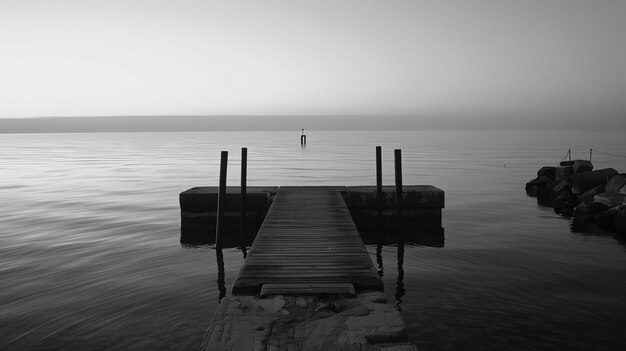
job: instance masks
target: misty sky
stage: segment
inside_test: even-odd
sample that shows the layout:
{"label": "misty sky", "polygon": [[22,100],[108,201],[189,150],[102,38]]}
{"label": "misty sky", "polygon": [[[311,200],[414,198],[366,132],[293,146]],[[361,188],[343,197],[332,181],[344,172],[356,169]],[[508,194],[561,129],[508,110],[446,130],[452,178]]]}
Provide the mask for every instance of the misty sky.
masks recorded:
{"label": "misty sky", "polygon": [[0,0],[0,117],[112,115],[317,114],[493,115],[502,118],[529,115],[622,115],[626,110],[626,1],[581,0],[415,0],[411,1],[355,0],[311,1],[105,0]]}

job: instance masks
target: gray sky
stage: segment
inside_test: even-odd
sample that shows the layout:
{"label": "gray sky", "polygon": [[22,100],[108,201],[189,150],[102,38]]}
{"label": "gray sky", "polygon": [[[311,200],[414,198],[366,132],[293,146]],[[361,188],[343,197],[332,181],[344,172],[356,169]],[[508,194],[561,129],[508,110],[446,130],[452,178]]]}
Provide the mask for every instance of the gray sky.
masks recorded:
{"label": "gray sky", "polygon": [[129,0],[0,0],[0,117],[112,115],[315,114],[363,114],[436,115],[451,119],[485,115],[499,123],[509,119],[543,115],[575,122],[590,114],[626,123],[626,73],[626,0],[439,0],[387,1],[379,0],[287,1]]}

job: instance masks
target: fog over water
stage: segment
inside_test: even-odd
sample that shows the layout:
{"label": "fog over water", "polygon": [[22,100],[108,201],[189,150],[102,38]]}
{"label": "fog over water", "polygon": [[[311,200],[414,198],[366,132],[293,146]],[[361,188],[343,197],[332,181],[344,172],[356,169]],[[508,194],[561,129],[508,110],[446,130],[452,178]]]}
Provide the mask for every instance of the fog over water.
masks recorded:
{"label": "fog over water", "polygon": [[379,115],[378,127],[385,128],[385,116],[410,116],[417,126],[437,120],[437,128],[448,129],[460,124],[483,129],[529,126],[542,129],[544,124],[586,128],[600,123],[609,126],[604,129],[625,128],[626,63],[626,2],[617,0],[543,0],[531,1],[505,0],[402,0],[389,2],[369,0],[314,1],[256,0],[229,2],[190,0],[112,0],[104,2],[75,0],[0,1],[0,117],[67,116],[194,115]]}

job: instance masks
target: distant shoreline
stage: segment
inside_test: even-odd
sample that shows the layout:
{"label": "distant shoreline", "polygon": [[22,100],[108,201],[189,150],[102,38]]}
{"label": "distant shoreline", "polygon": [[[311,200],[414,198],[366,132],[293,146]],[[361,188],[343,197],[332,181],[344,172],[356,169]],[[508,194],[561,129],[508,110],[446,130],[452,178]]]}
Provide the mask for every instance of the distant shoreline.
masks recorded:
{"label": "distant shoreline", "polygon": [[0,134],[61,133],[110,133],[133,132],[197,132],[220,131],[299,131],[303,128],[309,130],[329,131],[336,130],[510,130],[620,130],[619,125],[614,123],[597,123],[592,126],[586,126],[579,123],[568,123],[558,118],[522,118],[513,123],[502,121],[496,118],[467,116],[463,118],[454,118],[411,116],[369,116],[343,115],[331,116],[327,115],[307,116],[249,116],[235,115],[201,116],[117,116],[0,118]]}

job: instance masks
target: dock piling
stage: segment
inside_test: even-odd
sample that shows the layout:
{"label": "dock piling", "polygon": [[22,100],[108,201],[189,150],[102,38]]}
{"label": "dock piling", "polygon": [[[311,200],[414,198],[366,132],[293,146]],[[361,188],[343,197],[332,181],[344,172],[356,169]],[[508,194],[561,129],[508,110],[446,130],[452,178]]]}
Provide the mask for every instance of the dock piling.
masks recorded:
{"label": "dock piling", "polygon": [[382,146],[376,146],[376,175],[377,197],[377,222],[379,231],[381,230],[382,212],[382,200],[383,195],[382,186]]}
{"label": "dock piling", "polygon": [[246,218],[246,206],[247,184],[247,148],[243,147],[241,150],[241,176],[240,199],[240,233],[242,241],[242,246],[245,248],[250,241],[247,235],[245,228]]}
{"label": "dock piling", "polygon": [[228,155],[228,151],[221,151],[220,174],[219,185],[219,189],[217,201],[217,211],[216,232],[216,236],[215,243],[216,249],[221,250],[222,248],[222,236],[224,217],[224,206],[226,191],[227,165]]}
{"label": "dock piling", "polygon": [[395,174],[396,200],[396,221],[398,237],[398,241],[404,241],[403,220],[403,193],[402,174],[401,151],[400,149],[395,149],[394,152]]}

